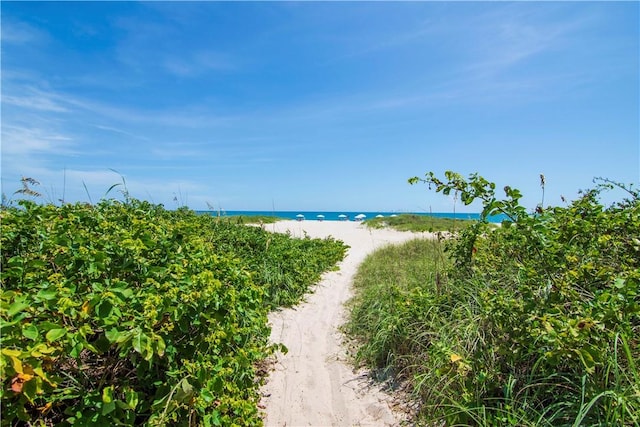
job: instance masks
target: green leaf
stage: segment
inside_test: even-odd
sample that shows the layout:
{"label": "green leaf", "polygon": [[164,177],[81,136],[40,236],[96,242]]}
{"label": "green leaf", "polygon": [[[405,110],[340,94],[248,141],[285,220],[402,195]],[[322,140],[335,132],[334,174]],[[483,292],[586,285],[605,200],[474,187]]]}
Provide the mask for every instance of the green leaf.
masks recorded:
{"label": "green leaf", "polygon": [[85,338],[90,335],[93,335],[94,331],[94,329],[90,326],[92,325],[85,324],[78,328],[78,332],[79,332],[81,336]]}
{"label": "green leaf", "polygon": [[68,331],[64,328],[61,328],[57,329],[52,329],[48,331],[46,335],[46,339],[50,342],[53,342],[59,339],[64,336],[67,332]]}
{"label": "green leaf", "polygon": [[133,335],[132,344],[134,350],[141,354],[145,360],[150,360],[153,355],[153,351],[150,339],[142,331],[138,331]]}
{"label": "green leaf", "polygon": [[113,328],[110,330],[105,332],[105,336],[108,340],[109,342],[114,343],[118,342],[119,338],[124,334],[115,328]]}
{"label": "green leaf", "polygon": [[212,383],[213,391],[220,394],[221,393],[222,393],[224,386],[223,380],[219,377],[215,377],[217,378],[214,378]]}
{"label": "green leaf", "polygon": [[27,397],[30,402],[33,402],[37,396],[39,391],[41,391],[41,388],[37,382],[42,381],[35,377],[25,382],[22,389],[22,394]]}
{"label": "green leaf", "polygon": [[155,338],[154,344],[156,351],[157,354],[162,357],[164,355],[166,347],[166,343],[162,337],[156,334],[154,334],[154,340]]}
{"label": "green leaf", "polygon": [[143,341],[143,335],[141,331],[137,331],[133,334],[132,339],[132,345],[135,351],[139,352],[137,353],[142,353]]}
{"label": "green leaf", "polygon": [[135,409],[138,404],[139,399],[138,394],[134,390],[129,388],[125,390],[124,395],[125,393],[125,399],[126,403],[131,410]]}
{"label": "green leaf", "polygon": [[96,313],[100,319],[106,319],[111,315],[113,308],[113,304],[107,299],[103,299],[96,307]]}
{"label": "green leaf", "polygon": [[210,403],[214,401],[215,400],[215,396],[210,390],[206,389],[202,389],[200,393],[200,397],[207,403]]}
{"label": "green leaf", "polygon": [[579,350],[575,350],[583,364],[583,365],[588,373],[591,374],[595,371],[595,362],[592,355],[591,354],[588,350],[584,349],[577,349]]}
{"label": "green leaf", "polygon": [[103,403],[102,408],[102,415],[107,415],[114,411],[116,408],[116,403],[112,401],[112,402],[107,403]]}
{"label": "green leaf", "polygon": [[186,377],[179,382],[175,396],[175,400],[179,402],[185,402],[191,399],[194,393],[193,386],[188,382]]}
{"label": "green leaf", "polygon": [[82,342],[76,342],[73,346],[72,350],[70,351],[69,355],[74,358],[78,358],[84,347]]}
{"label": "green leaf", "polygon": [[625,286],[625,279],[621,278],[616,278],[614,284],[615,288],[619,289],[623,289]]}
{"label": "green leaf", "polygon": [[114,392],[113,386],[108,386],[103,389],[102,396],[102,402],[105,403],[110,403],[114,401],[113,394],[113,390]]}
{"label": "green leaf", "polygon": [[6,314],[9,318],[13,317],[18,313],[29,307],[29,304],[21,301],[17,301],[12,304],[9,307]]}
{"label": "green leaf", "polygon": [[132,289],[130,288],[114,288],[110,290],[114,295],[118,297],[121,301],[126,301],[133,297],[134,293]]}
{"label": "green leaf", "polygon": [[[3,348],[0,353],[10,358],[14,371],[18,373],[23,373],[23,368],[21,360],[19,358],[21,355],[21,351],[12,349]],[[4,369],[4,362],[3,367]]]}
{"label": "green leaf", "polygon": [[215,410],[211,413],[211,422],[212,422],[214,426],[218,426],[222,425],[221,418],[220,420],[220,415],[219,411]]}
{"label": "green leaf", "polygon": [[56,299],[58,293],[56,289],[54,288],[44,288],[46,289],[42,289],[37,293],[36,297],[39,299],[48,301]]}
{"label": "green leaf", "polygon": [[38,339],[39,335],[37,328],[34,324],[30,324],[22,329],[22,332],[23,336],[34,341]]}
{"label": "green leaf", "polygon": [[50,354],[55,352],[57,348],[47,346],[46,344],[42,343],[40,343],[33,348],[30,354],[34,357],[40,358],[44,354]]}

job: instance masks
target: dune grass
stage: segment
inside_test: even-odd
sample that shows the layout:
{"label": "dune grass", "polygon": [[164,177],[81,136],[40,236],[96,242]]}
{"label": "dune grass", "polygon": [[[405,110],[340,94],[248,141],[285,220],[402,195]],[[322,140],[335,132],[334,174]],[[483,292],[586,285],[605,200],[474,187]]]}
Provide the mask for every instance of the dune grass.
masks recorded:
{"label": "dune grass", "polygon": [[457,238],[444,241],[416,240],[397,247],[388,247],[367,257],[353,282],[357,293],[351,303],[351,317],[344,329],[361,343],[357,359],[381,375],[405,379],[420,405],[416,425],[531,426],[636,426],[640,424],[640,343],[640,240],[640,194],[630,191],[632,197],[607,208],[598,203],[598,190],[585,192],[582,197],[564,208],[540,209],[538,215],[523,215],[515,203],[507,211],[515,221],[493,230],[481,222],[458,233]]}
{"label": "dune grass", "polygon": [[399,231],[426,232],[453,231],[458,231],[465,228],[474,222],[473,220],[446,218],[431,216],[411,214],[401,214],[395,217],[373,218],[365,220],[364,223],[370,227],[375,228],[380,228],[389,227]]}
{"label": "dune grass", "polygon": [[447,261],[443,253],[441,244],[437,240],[423,239],[416,239],[401,245],[388,246],[373,253],[362,263],[354,280],[356,295],[350,303],[352,317],[347,326],[347,331],[363,341],[358,353],[359,360],[365,360],[372,366],[378,369],[393,369],[395,373],[404,376],[410,375],[410,368],[413,363],[411,354],[417,354],[421,345],[419,339],[414,339],[410,336],[421,328],[419,323],[423,321],[433,305],[432,299],[438,294],[438,287],[446,270]]}

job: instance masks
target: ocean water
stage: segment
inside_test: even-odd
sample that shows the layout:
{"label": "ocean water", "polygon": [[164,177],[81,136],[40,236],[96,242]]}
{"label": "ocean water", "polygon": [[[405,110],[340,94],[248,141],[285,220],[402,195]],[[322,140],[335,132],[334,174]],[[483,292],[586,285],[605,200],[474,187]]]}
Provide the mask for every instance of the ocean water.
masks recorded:
{"label": "ocean water", "polygon": [[[374,211],[249,211],[221,210],[219,211],[198,211],[198,213],[207,214],[215,216],[273,216],[285,219],[298,220],[311,220],[338,221],[343,220],[354,221],[358,215],[365,215],[365,219],[375,218],[380,215],[384,217],[389,217],[393,215],[409,214],[442,218],[451,218],[469,220],[480,219],[480,213],[435,213],[413,212],[396,212]],[[499,223],[506,219],[504,215],[498,215],[489,218],[489,222]]]}

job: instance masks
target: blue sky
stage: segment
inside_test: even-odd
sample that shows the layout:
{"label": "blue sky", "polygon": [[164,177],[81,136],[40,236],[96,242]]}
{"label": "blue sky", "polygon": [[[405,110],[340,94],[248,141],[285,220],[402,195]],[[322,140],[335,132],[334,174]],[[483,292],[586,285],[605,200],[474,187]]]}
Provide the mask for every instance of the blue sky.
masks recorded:
{"label": "blue sky", "polygon": [[[561,204],[560,197],[576,199],[578,190],[593,187],[592,178],[602,176],[630,184],[640,181],[639,3],[635,2],[311,2],[69,2],[1,2],[2,191],[10,198],[24,176],[36,178],[47,201],[98,201],[123,176],[132,196],[173,207],[181,203],[195,209],[206,209],[207,204],[229,210],[275,210],[453,211],[455,201],[406,182],[409,177],[432,171],[476,172],[497,183],[522,189],[526,206],[532,208],[541,200],[539,173],[547,177],[545,204]],[[465,211],[458,200],[455,210]]]}

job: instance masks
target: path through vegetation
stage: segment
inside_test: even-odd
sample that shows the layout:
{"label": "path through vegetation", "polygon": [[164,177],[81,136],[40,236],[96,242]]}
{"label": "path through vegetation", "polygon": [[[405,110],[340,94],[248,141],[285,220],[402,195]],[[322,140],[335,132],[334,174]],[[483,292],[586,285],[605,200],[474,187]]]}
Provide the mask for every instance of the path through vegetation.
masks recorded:
{"label": "path through vegetation", "polygon": [[338,271],[328,272],[303,303],[293,308],[270,314],[271,341],[284,344],[288,349],[287,355],[279,354],[262,391],[265,426],[399,426],[407,414],[400,410],[392,397],[370,381],[365,370],[355,371],[349,361],[346,347],[339,329],[346,319],[344,303],[351,297],[351,283],[359,265],[373,250],[388,244],[398,243],[423,235],[389,230],[371,230],[359,223],[326,221],[283,221],[266,227],[270,230],[280,232],[290,231],[295,237],[334,237],[345,242],[350,248]]}

